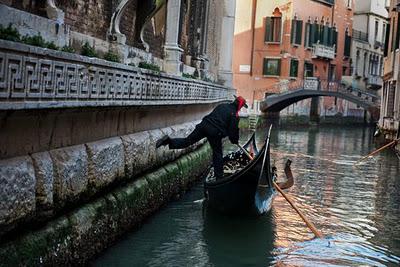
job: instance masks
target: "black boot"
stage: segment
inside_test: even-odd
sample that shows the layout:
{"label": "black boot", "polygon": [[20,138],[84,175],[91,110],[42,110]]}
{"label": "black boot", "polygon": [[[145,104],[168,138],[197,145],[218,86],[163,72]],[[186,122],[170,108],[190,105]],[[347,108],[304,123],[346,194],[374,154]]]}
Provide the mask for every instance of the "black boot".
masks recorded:
{"label": "black boot", "polygon": [[170,139],[168,135],[164,135],[163,137],[158,140],[157,140],[156,144],[156,148],[159,148],[160,146],[164,146],[169,144]]}

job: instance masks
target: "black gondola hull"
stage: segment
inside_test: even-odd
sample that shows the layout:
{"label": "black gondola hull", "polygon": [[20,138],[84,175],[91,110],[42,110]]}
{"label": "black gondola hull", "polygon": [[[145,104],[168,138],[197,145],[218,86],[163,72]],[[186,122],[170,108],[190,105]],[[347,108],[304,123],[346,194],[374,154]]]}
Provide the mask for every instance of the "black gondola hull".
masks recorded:
{"label": "black gondola hull", "polygon": [[[205,185],[206,206],[224,214],[239,215],[247,214],[256,215],[260,215],[266,213],[270,210],[275,191],[272,187],[272,177],[270,169],[269,146],[269,137],[259,153],[256,147],[252,148],[257,154],[253,160],[247,162],[245,167],[239,171],[227,177],[217,181],[205,181]],[[228,158],[235,158],[239,160],[242,156],[240,150],[229,155]],[[250,140],[246,143],[245,147],[255,146],[255,136],[253,135]]]}

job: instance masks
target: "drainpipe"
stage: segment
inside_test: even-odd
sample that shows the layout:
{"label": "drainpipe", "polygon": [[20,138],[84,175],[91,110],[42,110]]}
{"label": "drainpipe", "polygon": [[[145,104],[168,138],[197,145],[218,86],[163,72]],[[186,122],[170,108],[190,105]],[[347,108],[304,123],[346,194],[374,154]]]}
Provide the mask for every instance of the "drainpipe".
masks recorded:
{"label": "drainpipe", "polygon": [[252,16],[251,29],[252,33],[251,44],[251,59],[250,64],[251,62],[250,71],[250,76],[253,76],[253,69],[254,51],[254,46],[255,40],[254,42],[255,34],[255,24],[256,16],[257,0],[253,0],[252,3]]}

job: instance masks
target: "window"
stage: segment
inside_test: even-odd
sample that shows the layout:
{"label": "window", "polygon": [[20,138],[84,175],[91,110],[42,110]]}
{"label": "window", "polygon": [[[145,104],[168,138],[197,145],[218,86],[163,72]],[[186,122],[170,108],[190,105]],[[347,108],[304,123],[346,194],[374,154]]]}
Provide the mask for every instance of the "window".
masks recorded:
{"label": "window", "polygon": [[292,21],[291,38],[291,42],[292,44],[301,45],[302,37],[302,35],[303,21],[295,19],[293,20]]}
{"label": "window", "polygon": [[374,36],[374,41],[378,41],[378,36],[379,22],[377,19],[375,22],[375,27],[374,31],[375,29]]}
{"label": "window", "polygon": [[290,77],[297,77],[298,75],[298,69],[299,61],[296,59],[291,59],[290,66]]}
{"label": "window", "polygon": [[304,76],[307,77],[313,77],[313,64],[308,62],[305,62],[304,67]]}
{"label": "window", "polygon": [[280,70],[281,60],[279,59],[264,58],[263,67],[263,75],[268,76],[280,76]]}
{"label": "window", "polygon": [[265,42],[274,43],[280,43],[281,41],[282,21],[282,14],[279,10],[279,8],[275,8],[274,12],[272,17],[266,17],[265,38]]}
{"label": "window", "polygon": [[347,8],[351,9],[352,7],[352,0],[347,0]]}
{"label": "window", "polygon": [[345,40],[344,55],[346,57],[350,57],[351,49],[351,35],[350,37],[349,32],[347,28],[346,30]]}

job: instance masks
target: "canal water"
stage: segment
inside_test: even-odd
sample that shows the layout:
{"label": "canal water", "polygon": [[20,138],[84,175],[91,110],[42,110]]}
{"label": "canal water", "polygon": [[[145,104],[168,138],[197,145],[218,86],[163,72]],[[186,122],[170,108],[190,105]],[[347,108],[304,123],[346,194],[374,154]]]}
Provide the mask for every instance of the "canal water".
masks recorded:
{"label": "canal water", "polygon": [[[295,177],[295,185],[287,191],[298,206],[325,236],[325,239],[313,239],[313,235],[282,196],[277,195],[274,200],[272,211],[265,216],[257,218],[231,218],[211,213],[203,208],[203,191],[202,182],[198,184],[180,200],[170,204],[146,221],[138,231],[130,233],[92,262],[92,266],[292,266],[400,266],[400,161],[394,153],[389,150],[365,161],[357,167],[352,166],[359,159],[376,148],[371,141],[373,130],[369,128],[309,128],[295,130],[273,129],[271,155],[278,170],[279,178],[284,179],[283,167],[286,159],[292,159],[292,170]],[[258,133],[260,143],[265,133],[261,129]],[[247,137],[243,135],[240,140],[243,144]]]}

